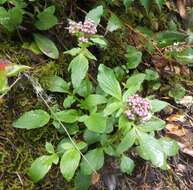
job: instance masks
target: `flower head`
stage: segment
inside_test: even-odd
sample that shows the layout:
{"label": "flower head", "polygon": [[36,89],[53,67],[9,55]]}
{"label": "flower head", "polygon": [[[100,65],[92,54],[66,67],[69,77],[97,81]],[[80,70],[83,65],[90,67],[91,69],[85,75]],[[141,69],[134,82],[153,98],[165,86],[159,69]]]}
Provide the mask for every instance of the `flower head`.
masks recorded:
{"label": "flower head", "polygon": [[96,26],[93,21],[89,20],[85,20],[81,30],[83,33],[89,34],[93,34],[93,35],[97,33],[97,29]]}
{"label": "flower head", "polygon": [[126,111],[125,112],[126,116],[127,114],[128,119],[133,120],[140,119],[144,120],[143,119],[148,117],[150,108],[150,104],[149,101],[143,98],[136,94],[137,95],[129,96],[127,101],[128,107]]}

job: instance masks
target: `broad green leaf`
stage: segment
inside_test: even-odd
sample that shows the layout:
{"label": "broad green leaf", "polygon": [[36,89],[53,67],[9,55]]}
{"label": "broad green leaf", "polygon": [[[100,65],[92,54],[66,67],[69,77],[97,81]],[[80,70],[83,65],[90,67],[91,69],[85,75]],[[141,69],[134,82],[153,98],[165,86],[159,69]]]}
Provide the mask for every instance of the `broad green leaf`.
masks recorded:
{"label": "broad green leaf", "polygon": [[31,51],[35,54],[38,55],[43,53],[41,51],[35,42],[34,41],[30,43],[28,42],[24,42],[22,46],[22,48],[27,49]]}
{"label": "broad green leaf", "polygon": [[14,7],[10,9],[9,8],[8,13],[9,19],[6,25],[5,26],[8,30],[8,31],[12,32],[14,30],[22,23],[23,17],[23,10],[21,8],[17,7]]}
{"label": "broad green leaf", "polygon": [[46,76],[41,79],[41,82],[46,89],[52,92],[68,93],[69,89],[69,87],[68,83],[61,78],[61,77],[53,75],[49,76]]}
{"label": "broad green leaf", "polygon": [[175,101],[177,101],[184,97],[186,93],[186,91],[184,87],[180,84],[177,84],[173,87],[175,88],[172,88],[169,92],[169,96],[175,99]]}
{"label": "broad green leaf", "polygon": [[169,46],[174,44],[176,42],[180,42],[184,41],[184,40],[186,37],[186,35],[182,33],[175,31],[163,31],[165,32],[161,32],[157,34],[156,39],[159,46],[160,47],[162,48],[163,47]]}
{"label": "broad green leaf", "polygon": [[145,133],[141,131],[137,131],[138,140],[140,144],[141,150],[147,155],[149,159],[152,163],[154,165],[163,169],[166,169],[166,157],[164,153],[163,149],[158,140],[156,139],[152,136]]}
{"label": "broad green leaf", "polygon": [[104,110],[103,112],[105,117],[106,116],[113,114],[116,110],[117,110],[121,108],[122,108],[123,105],[122,102],[118,101],[115,101],[115,102],[107,104],[107,105]]}
{"label": "broad green leaf", "polygon": [[35,24],[36,28],[40,30],[47,30],[51,28],[52,27],[57,24],[58,20],[56,16],[54,16],[55,8],[55,6],[51,6],[47,8],[42,11],[43,12],[38,13],[37,17],[38,19]]}
{"label": "broad green leaf", "polygon": [[144,7],[147,13],[149,10],[149,8],[152,2],[150,1],[152,0],[140,0],[141,3]]}
{"label": "broad green leaf", "polygon": [[121,100],[122,96],[121,98],[121,89],[119,83],[116,78],[114,73],[113,70],[112,70],[104,65],[101,64],[99,67],[99,72],[97,78],[97,79],[102,90],[106,93],[118,99],[119,100]]}
{"label": "broad green leaf", "polygon": [[71,150],[67,150],[63,155],[60,162],[60,169],[62,174],[67,181],[70,181],[73,177],[75,172],[79,165],[80,159],[81,157],[79,152],[75,149],[69,149]]}
{"label": "broad green leaf", "polygon": [[94,43],[98,45],[102,48],[105,48],[107,45],[107,43],[104,38],[98,37],[93,37],[89,39]]}
{"label": "broad green leaf", "polygon": [[87,73],[89,65],[87,58],[81,54],[77,56],[71,61],[71,62],[69,66],[69,69],[71,69],[71,77],[72,83],[74,88],[76,89],[78,88],[85,77]]}
{"label": "broad green leaf", "polygon": [[90,20],[94,21],[94,22],[97,26],[100,22],[101,17],[103,14],[103,6],[101,5],[99,6],[97,6],[97,7],[93,9],[88,12],[85,18],[85,20]]}
{"label": "broad green leaf", "polygon": [[165,2],[165,0],[155,0],[155,2],[157,5],[160,11],[161,11],[162,7]]}
{"label": "broad green leaf", "polygon": [[56,46],[53,41],[52,41],[48,38],[40,34],[34,34],[34,38],[37,45],[42,52],[43,53],[47,56],[53,59],[57,59],[59,56],[59,52]]}
{"label": "broad green leaf", "polygon": [[30,69],[30,67],[23,65],[16,65],[8,64],[10,65],[6,66],[6,73],[7,77],[10,77],[17,76],[22,72],[26,71]]}
{"label": "broad green leaf", "polygon": [[164,137],[160,139],[159,140],[159,141],[164,151],[167,156],[175,156],[177,153],[178,155],[179,147],[175,140],[165,137]]}
{"label": "broad green leaf", "polygon": [[48,172],[50,169],[52,165],[52,162],[50,160],[51,156],[42,156],[38,158],[32,163],[32,164],[29,170],[28,174],[34,183],[36,183],[42,179]]}
{"label": "broad green leaf", "polygon": [[78,173],[75,178],[75,182],[74,180],[75,184],[75,188],[78,190],[88,190],[91,183],[91,176],[89,175],[84,175],[80,173],[82,172],[78,172]]}
{"label": "broad green leaf", "polygon": [[92,89],[93,89],[91,81],[87,79],[84,79],[81,83],[78,89],[76,89],[76,93],[81,96],[83,97],[87,97],[88,95],[92,93]]}
{"label": "broad green leaf", "polygon": [[143,82],[145,78],[145,74],[141,73],[137,73],[139,74],[135,74],[128,78],[128,79],[126,83],[125,88],[127,88],[126,92],[125,92],[124,96],[127,97],[131,95],[133,95],[138,91],[139,91]]}
{"label": "broad green leaf", "polygon": [[121,154],[129,149],[134,143],[136,139],[136,134],[135,129],[131,129],[131,130],[127,132],[125,136],[122,138],[121,142],[117,147],[117,153],[120,154]]}
{"label": "broad green leaf", "polygon": [[151,110],[154,114],[154,112],[158,112],[165,108],[167,105],[168,107],[168,103],[167,102],[156,99],[152,100],[149,100],[151,105]]}
{"label": "broad green leaf", "polygon": [[145,80],[149,81],[153,81],[154,80],[159,79],[159,74],[155,71],[151,69],[146,69],[145,71],[146,77],[145,75]]}
{"label": "broad green leaf", "polygon": [[141,61],[142,59],[142,53],[136,49],[136,48],[132,46],[128,46],[127,51],[126,57],[127,59],[127,68],[129,69],[133,69],[137,67]]}
{"label": "broad green leaf", "polygon": [[133,170],[135,166],[134,161],[128,157],[124,155],[121,157],[121,159],[120,168],[123,173],[128,173],[126,174],[131,175]]}
{"label": "broad green leaf", "polygon": [[88,111],[91,107],[106,103],[107,101],[105,97],[101,95],[97,94],[90,94],[85,100],[81,102],[81,107],[85,109],[88,109]]}
{"label": "broad green leaf", "polygon": [[13,123],[13,127],[16,128],[30,129],[39,128],[44,126],[49,122],[50,118],[49,114],[46,112],[42,110],[35,110],[27,112],[26,112],[17,120]]}
{"label": "broad green leaf", "polygon": [[80,166],[81,170],[81,173],[85,175],[91,175],[93,173],[93,169],[97,170],[101,169],[104,163],[104,154],[102,148],[98,148],[91,150],[86,153],[85,156],[86,158],[90,164],[89,166],[87,162],[85,159],[82,159]]}
{"label": "broad green leaf", "polygon": [[8,91],[8,80],[6,75],[6,71],[5,70],[0,68],[0,93],[2,93],[6,91],[7,89]]}
{"label": "broad green leaf", "polygon": [[77,110],[74,109],[70,109],[68,110],[57,112],[55,114],[56,118],[63,122],[68,123],[73,123],[77,121],[78,121],[79,117],[79,112],[78,114]]}
{"label": "broad green leaf", "polygon": [[154,116],[149,120],[150,121],[144,122],[145,123],[139,125],[139,129],[145,132],[149,132],[162,130],[165,126],[166,123],[164,123],[166,122]]}
{"label": "broad green leaf", "polygon": [[113,14],[109,19],[108,22],[106,30],[112,32],[122,27],[123,25],[121,21],[117,16]]}
{"label": "broad green leaf", "polygon": [[131,124],[128,119],[125,115],[123,115],[119,117],[119,119],[118,126],[119,130],[130,130],[131,128]]}
{"label": "broad green leaf", "polygon": [[54,149],[53,145],[50,143],[46,142],[46,143],[45,147],[47,152],[51,154],[55,152]]}
{"label": "broad green leaf", "polygon": [[193,49],[191,48],[188,48],[184,49],[184,50],[180,52],[176,52],[176,54],[174,56],[178,62],[182,63],[183,64],[193,64]]}
{"label": "broad green leaf", "polygon": [[93,60],[97,60],[97,59],[86,47],[81,53],[87,58]]}
{"label": "broad green leaf", "polygon": [[10,19],[9,15],[7,11],[4,7],[0,7],[0,24],[4,26],[5,28]]}
{"label": "broad green leaf", "polygon": [[72,104],[76,101],[74,97],[75,96],[69,95],[64,99],[63,106],[65,108],[70,108]]}
{"label": "broad green leaf", "polygon": [[81,48],[73,48],[69,50],[64,52],[64,54],[70,54],[71,56],[75,56],[79,54],[81,52]]}
{"label": "broad green leaf", "polygon": [[84,131],[83,138],[88,144],[92,144],[97,142],[100,141],[101,134],[93,132],[87,129]]}
{"label": "broad green leaf", "polygon": [[84,122],[84,123],[88,129],[94,132],[99,133],[104,133],[107,125],[107,121],[106,117],[105,117],[100,113],[94,113],[90,115],[89,115],[85,121]]}

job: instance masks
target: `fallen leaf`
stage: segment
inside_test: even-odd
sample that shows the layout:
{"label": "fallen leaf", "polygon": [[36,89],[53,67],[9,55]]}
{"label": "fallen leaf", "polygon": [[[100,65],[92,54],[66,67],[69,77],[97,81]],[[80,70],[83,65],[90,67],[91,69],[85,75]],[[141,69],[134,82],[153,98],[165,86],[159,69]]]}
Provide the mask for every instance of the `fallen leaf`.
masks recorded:
{"label": "fallen leaf", "polygon": [[185,119],[185,115],[180,113],[175,113],[177,114],[173,114],[166,118],[166,121],[171,122],[177,122],[178,121],[183,122],[187,121]]}
{"label": "fallen leaf", "polygon": [[94,185],[99,182],[100,178],[100,174],[96,173],[93,173],[91,182],[92,184],[93,185]]}
{"label": "fallen leaf", "polygon": [[169,135],[176,135],[177,137],[181,137],[186,135],[188,131],[188,130],[179,125],[171,123],[170,123],[166,125],[167,132],[165,132]]}
{"label": "fallen leaf", "polygon": [[191,146],[187,146],[187,145],[180,142],[177,142],[179,146],[181,151],[184,153],[189,155],[193,157],[193,148]]}

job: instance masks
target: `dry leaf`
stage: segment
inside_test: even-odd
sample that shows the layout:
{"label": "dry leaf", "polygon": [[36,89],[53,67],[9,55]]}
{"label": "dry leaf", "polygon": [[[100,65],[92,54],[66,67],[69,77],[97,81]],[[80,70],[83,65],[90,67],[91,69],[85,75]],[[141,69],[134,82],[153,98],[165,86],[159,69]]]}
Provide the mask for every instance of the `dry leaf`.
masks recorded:
{"label": "dry leaf", "polygon": [[96,173],[93,173],[91,182],[92,184],[93,185],[94,185],[99,182],[100,178],[100,174]]}
{"label": "dry leaf", "polygon": [[185,18],[187,14],[186,13],[186,0],[177,0],[177,7],[179,11],[180,16],[183,18]]}
{"label": "dry leaf", "polygon": [[166,127],[167,131],[168,129],[167,134],[170,135],[171,134],[172,135],[176,135],[177,137],[181,137],[186,135],[188,131],[188,130],[179,125],[171,123],[167,124]]}
{"label": "dry leaf", "polygon": [[179,146],[181,151],[184,153],[189,155],[193,157],[193,148],[190,146],[188,146],[180,142],[177,142]]}
{"label": "dry leaf", "polygon": [[185,115],[180,113],[176,113],[176,114],[171,115],[165,119],[167,120],[165,121],[172,122],[177,122],[178,121],[183,122],[187,121],[185,119]]}

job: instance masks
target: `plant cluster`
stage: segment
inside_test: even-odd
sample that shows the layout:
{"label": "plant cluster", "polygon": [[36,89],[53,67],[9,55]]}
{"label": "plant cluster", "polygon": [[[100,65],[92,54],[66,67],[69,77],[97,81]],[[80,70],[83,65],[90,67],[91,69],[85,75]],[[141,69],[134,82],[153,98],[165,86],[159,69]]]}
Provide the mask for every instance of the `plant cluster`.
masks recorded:
{"label": "plant cluster", "polygon": [[[174,140],[161,136],[159,132],[165,127],[165,121],[159,118],[157,113],[166,107],[168,103],[154,98],[154,96],[150,96],[144,97],[142,92],[145,86],[152,91],[159,89],[161,84],[159,78],[158,72],[153,69],[147,69],[142,72],[136,69],[142,61],[143,53],[139,49],[131,45],[127,46],[126,52],[123,56],[124,64],[115,68],[111,68],[101,63],[98,67],[97,78],[93,80],[89,74],[89,67],[93,62],[97,62],[97,59],[90,49],[91,46],[98,46],[105,49],[109,46],[104,36],[97,34],[97,28],[99,27],[100,19],[103,14],[103,6],[98,6],[88,12],[83,22],[81,21],[68,20],[68,26],[65,28],[67,32],[77,39],[77,46],[63,53],[72,57],[67,70],[71,73],[70,81],[66,81],[62,78],[56,75],[49,75],[41,78],[41,84],[49,91],[55,93],[60,93],[65,96],[62,107],[56,104],[51,107],[46,103],[50,113],[40,109],[38,109],[26,112],[13,123],[13,128],[28,129],[34,129],[43,127],[49,124],[56,128],[62,137],[61,141],[56,145],[47,142],[45,146],[47,153],[34,160],[29,169],[28,173],[33,182],[38,182],[46,176],[53,164],[59,164],[60,170],[66,181],[70,181],[75,177],[76,188],[79,189],[80,181],[84,179],[85,185],[84,189],[88,189],[91,176],[96,173],[103,167],[105,158],[109,156],[113,157],[118,161],[121,172],[131,175],[135,167],[135,163],[134,159],[136,155],[147,161],[151,162],[153,166],[166,170],[170,167],[167,163],[168,158],[177,154],[179,149],[177,144]],[[153,54],[157,48],[164,48],[172,45],[176,42],[181,42],[185,40],[190,43],[192,34],[182,33],[175,30],[169,30],[158,33],[154,36],[152,31],[144,27],[137,27],[134,31],[142,36],[146,53]],[[30,43],[24,43],[23,47],[32,50],[35,54],[43,53],[53,59],[57,59],[59,55],[58,50],[53,42],[38,32],[34,34],[34,42]],[[54,15],[55,9],[53,5],[36,14],[37,19],[34,24],[37,30],[44,31],[49,29],[57,24],[57,19]],[[173,48],[165,55],[169,60],[174,59],[186,64],[192,64],[190,54],[193,54],[192,48],[182,49]],[[125,28],[123,22],[113,12],[107,22],[106,33]],[[7,86],[7,77],[11,76],[7,70],[8,66],[0,63],[0,89],[6,90]],[[180,99],[184,94],[185,89],[177,84],[176,89],[172,89],[168,94],[176,100]],[[151,6],[145,1],[138,1],[143,5],[147,13]],[[160,11],[164,1],[148,1],[153,2]],[[133,1],[124,0],[123,3],[126,8],[133,4]],[[13,67],[17,69],[17,73],[26,69],[26,66],[15,66]],[[8,29],[9,27],[8,23],[0,21],[1,25]],[[6,11],[4,7],[0,12],[3,10],[5,14],[10,14],[11,10]],[[13,1],[3,1],[3,5],[11,3]],[[176,93],[179,89],[182,93],[177,96]],[[107,1],[112,5],[115,1]],[[20,24],[23,21],[19,21],[14,23]],[[26,6],[22,6],[21,10],[24,10]],[[22,15],[27,13],[22,11]]]}

